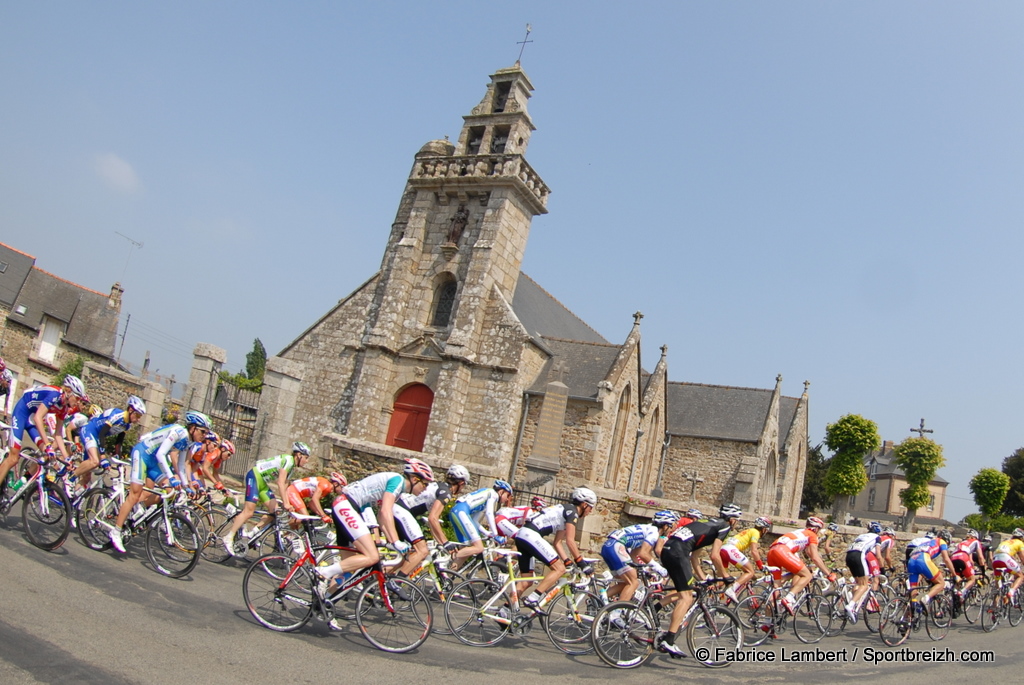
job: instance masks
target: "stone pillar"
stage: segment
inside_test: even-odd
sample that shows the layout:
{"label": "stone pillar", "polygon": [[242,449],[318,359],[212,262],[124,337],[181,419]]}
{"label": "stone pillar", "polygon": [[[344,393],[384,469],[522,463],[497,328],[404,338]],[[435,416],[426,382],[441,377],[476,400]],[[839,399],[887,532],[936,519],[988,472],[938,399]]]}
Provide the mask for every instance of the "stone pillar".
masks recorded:
{"label": "stone pillar", "polygon": [[531,490],[548,493],[553,492],[556,475],[560,469],[560,448],[568,397],[568,387],[560,381],[553,381],[547,385],[530,456],[527,460],[526,486]]}
{"label": "stone pillar", "polygon": [[140,397],[145,402],[147,409],[147,413],[142,419],[140,423],[140,434],[154,430],[162,425],[162,416],[163,410],[168,394],[167,389],[159,383],[151,382],[145,382],[142,388]]}
{"label": "stone pillar", "polygon": [[194,349],[194,356],[193,365],[190,373],[188,390],[184,396],[185,410],[193,410],[207,412],[211,409],[218,381],[218,375],[227,359],[226,350],[208,343],[198,343]]}
{"label": "stone pillar", "polygon": [[[254,436],[255,458],[259,459],[269,455],[289,452],[292,443],[297,440],[309,443],[313,442],[313,436],[293,436],[293,425],[298,397],[301,390],[304,364],[276,356],[268,359],[261,393],[256,435]],[[329,454],[323,449],[318,449],[319,445],[311,445],[314,451],[314,457],[325,460]]]}

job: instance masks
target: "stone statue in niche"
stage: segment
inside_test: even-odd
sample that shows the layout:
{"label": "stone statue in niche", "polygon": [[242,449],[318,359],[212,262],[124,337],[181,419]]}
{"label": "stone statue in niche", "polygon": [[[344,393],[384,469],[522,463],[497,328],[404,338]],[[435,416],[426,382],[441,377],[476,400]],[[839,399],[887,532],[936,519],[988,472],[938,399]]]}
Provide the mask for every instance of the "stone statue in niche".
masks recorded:
{"label": "stone statue in niche", "polygon": [[469,214],[464,205],[460,205],[451,220],[451,224],[447,239],[447,243],[452,244],[458,244],[467,225],[469,218]]}

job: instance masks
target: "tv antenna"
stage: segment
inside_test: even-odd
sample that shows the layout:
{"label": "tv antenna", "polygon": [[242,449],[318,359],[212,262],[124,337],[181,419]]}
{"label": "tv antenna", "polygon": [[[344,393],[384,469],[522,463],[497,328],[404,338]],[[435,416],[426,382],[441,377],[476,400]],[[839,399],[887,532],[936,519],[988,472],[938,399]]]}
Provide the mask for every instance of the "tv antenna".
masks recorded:
{"label": "tv antenna", "polygon": [[137,248],[141,250],[143,247],[143,243],[135,240],[115,230],[116,234],[125,239],[131,244],[129,248],[128,256],[122,276],[121,283],[123,283],[130,260],[132,254],[132,250]]}

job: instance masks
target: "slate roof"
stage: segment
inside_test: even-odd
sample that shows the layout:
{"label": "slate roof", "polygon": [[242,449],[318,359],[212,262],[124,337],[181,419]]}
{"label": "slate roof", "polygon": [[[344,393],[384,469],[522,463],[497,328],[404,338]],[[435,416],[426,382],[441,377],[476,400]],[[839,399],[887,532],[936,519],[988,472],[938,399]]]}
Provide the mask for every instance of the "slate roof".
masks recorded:
{"label": "slate roof", "polygon": [[609,342],[524,273],[520,272],[512,303],[512,309],[529,334],[536,337],[555,338],[585,342],[607,344]]}
{"label": "slate roof", "polygon": [[[906,479],[905,472],[894,463],[895,455],[892,443],[886,442],[881,449],[873,451],[866,456],[863,461],[865,468],[868,468],[870,462],[873,458],[878,465],[875,476],[892,475]],[[942,485],[948,485],[949,482],[937,474],[930,482]]]}
{"label": "slate roof", "polygon": [[[529,392],[544,393],[547,384],[553,380],[560,380],[568,386],[570,397],[597,399],[598,383],[605,380],[621,349],[621,345],[613,345],[609,343],[595,343],[544,337],[542,342],[554,356],[547,364]],[[567,373],[561,376],[550,372],[556,362],[561,364]]]}
{"label": "slate roof", "polygon": [[770,406],[773,390],[744,388],[686,383],[670,382],[667,389],[667,431],[675,435],[730,440],[757,442],[761,437]]}
{"label": "slate roof", "polygon": [[[67,329],[62,342],[113,359],[115,339],[119,320],[119,310],[108,305],[109,295],[88,289],[60,278],[34,266],[30,271],[9,315],[8,319],[38,331],[45,315],[67,323]],[[18,314],[17,309],[22,306],[26,309],[24,314]]]}
{"label": "slate roof", "polygon": [[0,290],[0,303],[9,309],[13,307],[15,301],[33,267],[35,260],[32,256],[0,243]]}

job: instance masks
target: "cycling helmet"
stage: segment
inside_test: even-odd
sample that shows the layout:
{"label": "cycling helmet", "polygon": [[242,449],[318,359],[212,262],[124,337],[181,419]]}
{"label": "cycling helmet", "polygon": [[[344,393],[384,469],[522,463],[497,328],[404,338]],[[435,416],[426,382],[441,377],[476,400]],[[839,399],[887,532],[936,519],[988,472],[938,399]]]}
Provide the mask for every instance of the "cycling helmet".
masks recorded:
{"label": "cycling helmet", "polygon": [[6,364],[2,357],[1,359],[0,357],[0,373],[2,373],[6,371]]}
{"label": "cycling helmet", "polygon": [[758,517],[754,522],[754,528],[769,528],[772,526],[772,522],[770,518],[766,517]]}
{"label": "cycling helmet", "polygon": [[406,475],[417,477],[428,482],[432,482],[435,480],[433,472],[430,466],[425,462],[421,460],[413,458],[405,459],[403,471]]}
{"label": "cycling helmet", "polygon": [[229,440],[226,439],[222,441],[221,446],[222,451],[226,451],[230,454],[235,455],[236,449],[233,443]]}
{"label": "cycling helmet", "polygon": [[577,504],[585,503],[596,507],[597,499],[596,493],[590,489],[585,487],[577,487],[572,491],[571,498],[572,503]]}
{"label": "cycling helmet", "polygon": [[686,516],[694,520],[698,520],[704,518],[704,516],[702,512],[694,508],[692,508],[686,511]]}
{"label": "cycling helmet", "polygon": [[1024,538],[1024,531],[1020,528],[1016,528],[1012,531],[1011,536],[1013,538]]}
{"label": "cycling helmet", "polygon": [[729,504],[725,504],[720,508],[719,513],[720,518],[728,519],[731,518],[738,518],[742,516],[742,511],[737,505],[730,503]]}
{"label": "cycling helmet", "polygon": [[891,527],[885,527],[883,530],[883,534],[892,536],[895,535],[895,530]]}
{"label": "cycling helmet", "polygon": [[942,530],[937,533],[937,537],[947,543],[951,542],[952,537],[949,531],[945,530]]}
{"label": "cycling helmet", "polygon": [[347,480],[343,474],[339,472],[335,471],[330,473],[329,478],[332,484],[339,485],[343,487],[347,485]]}
{"label": "cycling helmet", "polygon": [[0,374],[0,382],[9,385],[13,380],[13,375],[10,370],[4,369]]}
{"label": "cycling helmet", "polygon": [[806,528],[814,530],[818,530],[824,527],[825,525],[824,521],[817,517],[811,516],[806,521]]}
{"label": "cycling helmet", "polygon": [[196,426],[208,430],[212,430],[212,423],[210,418],[206,414],[195,411],[188,411],[185,415],[185,422],[187,426]]}
{"label": "cycling helmet", "polygon": [[88,413],[91,418],[95,418],[99,416],[103,413],[103,408],[96,404],[90,404],[88,407]]}
{"label": "cycling helmet", "polygon": [[988,543],[992,542],[992,536],[990,535],[986,535],[982,541]]}
{"label": "cycling helmet", "polygon": [[63,386],[69,390],[74,395],[79,398],[86,399],[86,394],[84,385],[80,379],[76,376],[68,374],[63,381]]}
{"label": "cycling helmet", "polygon": [[292,450],[293,453],[297,452],[308,457],[311,453],[309,446],[303,442],[297,441],[293,443]]}
{"label": "cycling helmet", "polygon": [[836,532],[840,531],[839,530],[839,526],[837,523],[831,522],[833,523],[829,523],[827,527],[829,531]]}
{"label": "cycling helmet", "polygon": [[680,518],[674,511],[668,510],[662,510],[655,513],[651,519],[651,523],[656,526],[674,525]]}
{"label": "cycling helmet", "polygon": [[867,528],[869,532],[873,533],[878,534],[882,533],[882,528],[878,521],[873,521],[869,523]]}
{"label": "cycling helmet", "polygon": [[542,497],[536,496],[531,499],[530,508],[539,510],[547,507],[548,503]]}
{"label": "cycling helmet", "polygon": [[507,491],[510,495],[513,494],[513,489],[510,483],[504,480],[499,479],[495,481],[493,486],[494,490],[499,491]]}
{"label": "cycling helmet", "polygon": [[930,531],[926,532],[924,537],[928,539],[934,539],[937,537],[935,532],[933,531]]}
{"label": "cycling helmet", "polygon": [[205,439],[207,441],[211,441],[215,442],[219,444],[220,442],[220,438],[216,433],[211,431],[206,434]]}
{"label": "cycling helmet", "polygon": [[978,533],[977,531],[973,529],[969,529],[966,534],[967,539],[968,538],[973,538],[977,539],[978,537]]}
{"label": "cycling helmet", "polygon": [[470,473],[463,465],[454,464],[447,470],[447,479],[464,482],[468,482],[470,478]]}
{"label": "cycling helmet", "polygon": [[129,410],[137,412],[144,415],[147,413],[145,404],[143,400],[136,396],[132,395],[127,398],[127,407]]}

